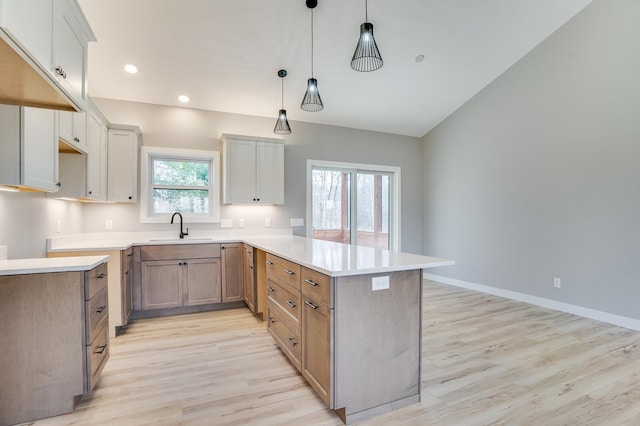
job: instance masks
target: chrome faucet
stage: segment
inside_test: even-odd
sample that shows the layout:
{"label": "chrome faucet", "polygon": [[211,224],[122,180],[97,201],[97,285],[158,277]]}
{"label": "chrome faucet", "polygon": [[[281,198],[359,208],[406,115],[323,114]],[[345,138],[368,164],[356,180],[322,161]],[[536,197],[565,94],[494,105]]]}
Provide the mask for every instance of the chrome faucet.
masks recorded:
{"label": "chrome faucet", "polygon": [[180,219],[180,233],[179,238],[182,239],[186,236],[189,235],[188,232],[188,227],[186,231],[187,232],[183,232],[183,218],[180,212],[175,212],[172,216],[171,218],[171,222],[169,223],[173,224],[175,216],[178,215]]}

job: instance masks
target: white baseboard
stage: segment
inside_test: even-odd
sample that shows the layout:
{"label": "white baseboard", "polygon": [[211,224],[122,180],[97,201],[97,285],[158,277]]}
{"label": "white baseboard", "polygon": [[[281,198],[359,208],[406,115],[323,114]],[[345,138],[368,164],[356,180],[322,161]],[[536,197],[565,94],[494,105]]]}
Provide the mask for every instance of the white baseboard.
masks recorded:
{"label": "white baseboard", "polygon": [[468,289],[509,299],[519,301],[546,308],[576,315],[630,329],[640,331],[640,320],[596,310],[566,303],[508,290],[446,277],[427,273],[423,273],[423,278],[454,286]]}

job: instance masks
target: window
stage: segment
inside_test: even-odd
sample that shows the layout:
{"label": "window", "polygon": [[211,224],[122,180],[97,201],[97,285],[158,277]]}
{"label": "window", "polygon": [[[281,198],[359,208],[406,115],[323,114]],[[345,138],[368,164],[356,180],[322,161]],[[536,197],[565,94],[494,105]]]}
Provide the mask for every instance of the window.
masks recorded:
{"label": "window", "polygon": [[314,238],[393,250],[399,249],[399,204],[396,194],[399,194],[400,176],[400,169],[393,167],[328,162],[309,160],[308,165],[309,182],[308,197],[308,222],[310,226],[307,235]]}
{"label": "window", "polygon": [[143,147],[141,174],[141,223],[169,221],[168,216],[175,212],[181,212],[186,220],[193,222],[219,222],[219,153],[211,151],[185,150],[166,148]]}

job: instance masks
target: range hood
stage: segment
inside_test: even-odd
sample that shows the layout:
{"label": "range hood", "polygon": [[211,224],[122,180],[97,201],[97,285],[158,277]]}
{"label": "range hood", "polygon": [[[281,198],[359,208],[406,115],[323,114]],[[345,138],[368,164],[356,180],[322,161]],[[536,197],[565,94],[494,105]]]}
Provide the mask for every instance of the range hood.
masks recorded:
{"label": "range hood", "polygon": [[59,88],[53,76],[43,69],[25,53],[23,49],[10,38],[1,28],[0,30],[0,77],[0,104],[6,104],[78,112],[82,110],[74,101]]}

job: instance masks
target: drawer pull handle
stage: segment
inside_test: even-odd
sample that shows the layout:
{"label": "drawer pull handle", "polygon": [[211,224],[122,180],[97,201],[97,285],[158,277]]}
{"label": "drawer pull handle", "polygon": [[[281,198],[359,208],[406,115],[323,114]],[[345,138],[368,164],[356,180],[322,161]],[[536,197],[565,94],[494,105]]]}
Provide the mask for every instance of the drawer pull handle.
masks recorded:
{"label": "drawer pull handle", "polygon": [[303,302],[308,306],[315,310],[319,309],[318,308],[318,306],[314,305],[310,302],[308,301]]}
{"label": "drawer pull handle", "polygon": [[305,278],[304,282],[310,285],[315,287],[318,286],[318,283],[313,282],[312,280],[306,279]]}
{"label": "drawer pull handle", "polygon": [[292,276],[296,274],[292,271],[287,269],[285,269],[284,272]]}
{"label": "drawer pull handle", "polygon": [[96,313],[102,313],[106,308],[106,306],[100,306],[96,311]]}
{"label": "drawer pull handle", "polygon": [[99,349],[96,351],[94,351],[94,354],[103,354],[107,346],[106,343],[105,345],[99,346],[95,349]]}
{"label": "drawer pull handle", "polygon": [[128,256],[126,257],[129,257],[134,256],[132,255],[134,254],[130,253],[126,255]]}
{"label": "drawer pull handle", "polygon": [[271,261],[267,260],[266,263],[268,265],[272,265],[275,264]]}
{"label": "drawer pull handle", "polygon": [[268,317],[268,321],[271,325],[272,324],[276,322],[272,317]]}
{"label": "drawer pull handle", "polygon": [[295,347],[297,344],[297,342],[291,338],[287,338],[288,341],[291,346]]}
{"label": "drawer pull handle", "polygon": [[268,288],[269,292],[275,292],[275,289],[273,287],[269,286]]}
{"label": "drawer pull handle", "polygon": [[96,277],[97,279],[101,279],[105,277],[107,274],[102,273],[102,274],[97,275]]}
{"label": "drawer pull handle", "polygon": [[295,308],[296,306],[296,304],[290,301],[286,301],[286,302],[290,307]]}

